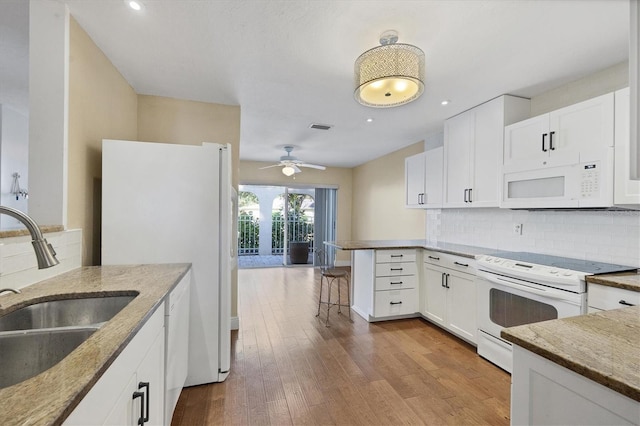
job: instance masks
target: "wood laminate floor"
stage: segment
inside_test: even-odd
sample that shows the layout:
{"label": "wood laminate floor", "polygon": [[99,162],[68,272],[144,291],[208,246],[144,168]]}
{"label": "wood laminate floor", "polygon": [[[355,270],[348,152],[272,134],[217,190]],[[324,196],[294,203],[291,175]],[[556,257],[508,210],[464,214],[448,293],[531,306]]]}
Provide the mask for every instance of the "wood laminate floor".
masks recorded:
{"label": "wood laminate floor", "polygon": [[475,348],[421,319],[399,320],[369,324],[353,312],[351,323],[345,313],[338,315],[332,307],[329,328],[325,327],[326,311],[316,318],[319,272],[311,268],[240,269],[238,279],[240,330],[232,333],[232,357],[231,372],[226,382],[187,388],[182,391],[171,425],[269,425],[333,424],[356,425],[442,424],[457,425],[474,424],[505,425],[509,423],[510,375],[477,356]]}

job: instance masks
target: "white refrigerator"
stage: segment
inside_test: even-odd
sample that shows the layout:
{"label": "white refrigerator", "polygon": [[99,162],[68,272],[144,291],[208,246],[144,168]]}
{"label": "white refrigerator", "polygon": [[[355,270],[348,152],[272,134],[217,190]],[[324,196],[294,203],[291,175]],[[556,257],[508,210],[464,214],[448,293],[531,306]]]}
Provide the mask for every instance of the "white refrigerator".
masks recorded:
{"label": "white refrigerator", "polygon": [[192,263],[192,278],[189,326],[188,371],[185,386],[224,381],[230,372],[230,282],[233,253],[232,234],[233,227],[230,146],[204,142],[201,146],[114,140],[102,140],[102,264]]}

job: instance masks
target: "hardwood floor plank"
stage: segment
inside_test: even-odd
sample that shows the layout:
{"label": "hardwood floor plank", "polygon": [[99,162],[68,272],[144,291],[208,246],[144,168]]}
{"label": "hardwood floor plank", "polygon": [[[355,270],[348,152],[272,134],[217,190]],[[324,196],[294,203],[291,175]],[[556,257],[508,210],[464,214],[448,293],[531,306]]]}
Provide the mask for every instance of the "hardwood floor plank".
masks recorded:
{"label": "hardwood floor plank", "polygon": [[171,423],[175,426],[216,425],[321,425],[478,424],[505,425],[509,423],[510,399],[510,375],[478,356],[475,348],[422,319],[414,319],[368,323],[352,311],[352,321],[348,320],[346,308],[341,316],[332,307],[329,327],[325,327],[325,313],[316,318],[320,274],[311,268],[241,269],[238,287],[240,330],[232,332],[231,373],[225,382],[186,388],[182,392]]}

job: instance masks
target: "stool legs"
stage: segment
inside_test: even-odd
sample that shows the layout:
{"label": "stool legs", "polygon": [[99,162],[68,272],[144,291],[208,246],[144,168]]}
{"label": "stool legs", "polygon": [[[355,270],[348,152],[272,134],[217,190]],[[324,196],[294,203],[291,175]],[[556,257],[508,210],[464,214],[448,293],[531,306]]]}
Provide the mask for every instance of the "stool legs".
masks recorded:
{"label": "stool legs", "polygon": [[[336,304],[338,307],[338,314],[341,314],[341,307],[346,306],[348,309],[349,320],[351,320],[350,297],[350,276],[328,277],[330,276],[321,275],[320,286],[320,292],[318,302],[318,309],[316,317],[320,316],[321,304],[324,303],[327,305],[327,316],[325,326],[329,328],[329,320],[330,308]],[[346,279],[347,289],[347,304],[343,306],[341,298],[341,288],[342,278]],[[338,298],[337,303],[331,301],[331,292],[335,281],[338,286]],[[327,291],[327,302],[322,302],[322,296],[325,279],[328,288]]]}

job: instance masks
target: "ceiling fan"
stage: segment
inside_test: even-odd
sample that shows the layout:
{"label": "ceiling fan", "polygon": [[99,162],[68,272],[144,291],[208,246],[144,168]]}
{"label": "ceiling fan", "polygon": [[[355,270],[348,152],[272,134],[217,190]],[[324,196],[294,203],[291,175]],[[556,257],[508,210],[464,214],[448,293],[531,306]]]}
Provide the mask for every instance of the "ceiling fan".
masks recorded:
{"label": "ceiling fan", "polygon": [[291,176],[297,173],[301,173],[300,167],[312,168],[320,170],[324,170],[327,168],[325,166],[313,164],[306,163],[300,160],[296,157],[291,155],[291,153],[294,148],[293,146],[284,146],[284,149],[287,153],[287,155],[281,156],[279,163],[264,167],[259,169],[264,169],[283,166],[282,173],[287,176]]}

